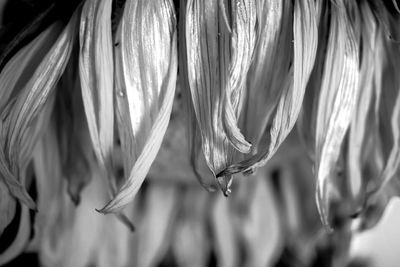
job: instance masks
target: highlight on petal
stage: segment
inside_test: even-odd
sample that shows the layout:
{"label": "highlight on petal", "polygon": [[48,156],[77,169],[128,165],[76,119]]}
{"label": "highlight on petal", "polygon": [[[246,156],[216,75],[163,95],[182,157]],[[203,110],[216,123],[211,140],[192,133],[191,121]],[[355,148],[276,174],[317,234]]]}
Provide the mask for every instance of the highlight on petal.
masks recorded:
{"label": "highlight on petal", "polygon": [[247,74],[251,64],[256,42],[256,24],[257,20],[256,13],[256,1],[251,0],[249,1],[237,1],[232,6],[232,29],[231,46],[232,52],[229,69],[229,74],[225,90],[225,96],[223,104],[224,115],[222,119],[224,130],[231,144],[239,151],[243,153],[250,153],[251,144],[246,141],[237,124],[237,119],[240,114],[246,82]]}
{"label": "highlight on petal", "polygon": [[6,122],[8,129],[6,137],[8,141],[7,146],[8,148],[11,166],[14,171],[18,169],[19,155],[21,152],[21,146],[22,138],[28,128],[32,122],[38,115],[45,104],[49,96],[53,93],[56,83],[62,74],[67,63],[70,55],[76,30],[77,18],[75,14],[71,19],[69,23],[63,31],[51,49],[44,58],[30,79],[16,99],[11,110],[8,112]]}
{"label": "highlight on petal", "polygon": [[75,16],[61,34],[58,25],[52,25],[11,59],[2,72],[5,88],[0,107],[3,120],[1,124],[3,147],[0,152],[1,172],[12,194],[19,198],[29,207],[34,209],[35,205],[24,188],[21,176],[30,159],[33,147],[43,127],[44,119],[41,114],[49,114],[50,110],[46,108],[42,110],[46,106],[51,109],[51,101],[47,100],[63,70],[67,61],[74,36],[76,19]]}
{"label": "highlight on petal", "polygon": [[[227,28],[222,13],[226,10],[220,10],[220,6],[217,1],[206,0],[208,1],[189,0],[181,3],[181,8],[186,15],[185,20],[185,25],[181,30],[185,38],[184,43],[180,44],[180,49],[182,49],[187,62],[181,67],[186,69],[181,73],[187,76],[188,84],[182,84],[182,91],[186,90],[190,93],[184,93],[190,96],[187,100],[194,113],[188,121],[196,121],[201,135],[201,146],[208,166],[214,175],[221,169],[225,167],[229,159],[229,154],[233,152],[233,148],[226,139],[221,121],[222,102],[225,95],[225,87],[227,83],[230,54],[229,32]],[[225,181],[219,181],[220,185],[226,194],[228,190],[229,178]]]}
{"label": "highlight on petal", "polygon": [[[246,141],[238,125],[238,120],[241,109],[246,86],[246,79],[254,53],[256,45],[257,22],[256,1],[234,1],[229,5],[224,1],[191,1],[181,1],[181,16],[185,23],[180,29],[184,36],[180,39],[181,63],[183,77],[181,85],[188,106],[189,116],[189,123],[193,129],[189,132],[198,135],[196,128],[200,129],[202,149],[207,163],[214,176],[231,163],[236,150],[245,153],[250,152],[250,143]],[[229,194],[229,187],[231,183],[231,176],[216,179],[225,195]],[[228,21],[228,16],[232,17],[232,26]],[[197,141],[196,135],[193,141]],[[194,148],[198,149],[195,144]]]}
{"label": "highlight on petal", "polygon": [[318,107],[316,138],[316,152],[315,173],[317,180],[317,206],[321,215],[321,219],[325,226],[330,227],[329,217],[330,207],[340,201],[341,193],[335,184],[338,177],[336,170],[336,166],[339,159],[341,147],[343,141],[347,130],[350,124],[357,100],[359,87],[359,49],[357,36],[354,28],[348,17],[344,8],[344,3],[340,3],[336,6],[332,6],[331,29],[328,44],[324,71]]}
{"label": "highlight on petal", "polygon": [[255,50],[254,59],[250,68],[247,79],[247,88],[241,116],[243,133],[253,145],[254,149],[249,157],[244,156],[245,160],[226,167],[217,174],[218,177],[230,176],[235,173],[242,172],[247,172],[251,173],[253,170],[252,165],[258,162],[264,152],[268,148],[270,141],[270,132],[271,122],[274,116],[280,97],[291,85],[293,78],[291,63],[293,56],[292,37],[293,33],[292,12],[292,6],[291,2],[274,1],[260,1],[258,9],[259,28],[257,44]]}
{"label": "highlight on petal", "polygon": [[[196,178],[201,185],[207,190],[211,192],[215,191],[216,187],[213,183],[209,183],[205,177],[207,172],[200,170],[200,162],[204,162],[204,165],[207,165],[205,157],[201,149],[201,133],[197,121],[194,108],[192,102],[192,96],[191,96],[188,73],[188,64],[186,48],[186,34],[179,34],[179,52],[179,77],[177,93],[181,93],[184,114],[186,125],[186,134],[188,142],[188,148],[190,155],[190,167],[192,168]],[[186,17],[186,0],[180,0],[179,21],[179,27],[178,32],[185,33],[186,23],[185,19]],[[208,176],[213,176],[211,169]],[[214,176],[213,179],[215,181]]]}
{"label": "highlight on petal", "polygon": [[123,75],[122,88],[117,89],[117,97],[127,97],[133,140],[120,141],[130,145],[135,153],[132,168],[127,179],[117,194],[100,212],[104,213],[115,212],[120,210],[132,200],[142,184],[161,145],[166,129],[168,125],[175,93],[177,69],[177,44],[176,21],[173,4],[170,0],[160,1],[134,1],[128,0],[125,5],[124,13],[122,18],[120,36],[121,44],[116,53],[121,53],[121,68]]}
{"label": "highlight on petal", "polygon": [[376,90],[378,75],[383,64],[378,64],[379,61],[385,61],[385,58],[379,54],[378,46],[381,42],[379,39],[379,32],[377,23],[370,8],[367,4],[361,4],[360,9],[361,31],[361,39],[363,50],[361,60],[360,73],[359,94],[357,104],[354,112],[349,131],[349,144],[348,151],[347,174],[350,178],[352,193],[354,195],[362,201],[365,196],[367,183],[378,178],[368,169],[372,169],[372,164],[368,161],[369,155],[377,153],[373,149],[374,139],[378,136],[379,126],[379,115],[375,112],[375,108],[380,101],[380,90]]}
{"label": "highlight on petal", "polygon": [[[208,236],[206,233],[207,229],[205,224],[206,218],[208,199],[207,195],[202,191],[193,190],[188,189],[185,193],[181,202],[181,216],[178,217],[175,223],[176,227],[173,233],[171,245],[172,252],[176,260],[178,266],[206,266],[207,262],[207,257],[210,248]],[[192,199],[196,199],[196,201],[191,201]],[[196,246],[190,245],[192,244],[196,244]]]}
{"label": "highlight on petal", "polygon": [[[112,174],[112,167],[111,158],[114,141],[114,115],[113,92],[114,79],[113,58],[113,49],[111,26],[111,18],[112,0],[90,0],[85,2],[82,11],[80,22],[80,31],[79,35],[80,41],[79,66],[82,95],[89,131],[93,145],[93,148],[102,168],[111,176]],[[112,177],[109,177],[110,182],[110,186],[114,192],[115,186]]]}

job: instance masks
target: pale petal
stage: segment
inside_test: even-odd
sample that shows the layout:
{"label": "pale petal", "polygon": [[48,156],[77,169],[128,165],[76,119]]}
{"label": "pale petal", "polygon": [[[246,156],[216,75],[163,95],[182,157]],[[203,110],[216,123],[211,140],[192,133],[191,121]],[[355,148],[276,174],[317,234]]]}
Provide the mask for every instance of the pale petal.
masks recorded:
{"label": "pale petal", "polygon": [[330,205],[338,201],[340,202],[341,194],[335,184],[338,177],[336,170],[336,166],[340,156],[341,146],[348,128],[356,105],[359,87],[358,83],[359,79],[359,49],[356,34],[352,24],[347,15],[343,2],[332,9],[331,28],[328,44],[324,73],[319,100],[316,135],[316,149],[317,147],[315,172],[317,179],[317,205],[323,222],[325,226],[329,227],[330,222],[328,221]]}
{"label": "pale petal", "polygon": [[161,145],[170,118],[176,85],[177,65],[177,50],[176,43],[177,37],[175,16],[172,2],[168,0],[160,2],[155,0],[149,1],[138,1],[128,0],[125,5],[121,28],[121,49],[115,52],[121,54],[121,68],[123,72],[123,87],[117,89],[117,97],[127,97],[131,124],[132,128],[133,140],[120,141],[134,148],[134,164],[126,181],[115,198],[99,211],[103,213],[115,212],[121,209],[132,200],[142,184]]}
{"label": "pale petal", "polygon": [[172,252],[175,257],[177,265],[181,267],[189,266],[196,267],[206,266],[210,247],[205,223],[208,200],[207,192],[191,188],[190,188],[185,192],[180,209],[179,216],[175,224],[171,246]]}
{"label": "pale petal", "polygon": [[271,142],[271,124],[280,96],[292,86],[293,75],[291,70],[292,52],[292,3],[283,1],[260,1],[258,9],[259,29],[257,44],[253,61],[247,77],[247,94],[243,104],[242,117],[242,128],[246,137],[253,145],[252,155],[239,163],[232,164],[216,175],[219,177],[229,176],[235,173],[242,172],[253,172],[252,165],[258,162],[266,152]]}
{"label": "pale petal", "polygon": [[170,244],[168,243],[172,236],[171,232],[174,227],[174,223],[178,210],[179,191],[175,184],[152,183],[146,192],[146,196],[144,212],[142,215],[141,226],[139,230],[138,250],[137,259],[137,266],[148,267],[153,267],[158,266],[165,255]]}
{"label": "pale petal", "polygon": [[[5,66],[0,75],[1,92],[2,94],[0,98],[0,108],[1,112],[5,111],[6,107],[11,108],[10,101],[14,101],[13,98],[22,90],[22,86],[28,81],[31,76],[31,71],[37,67],[44,56],[53,44],[61,30],[59,25],[54,24],[44,31],[35,39],[25,47],[18,52]],[[20,199],[20,200],[31,208],[36,207],[33,201],[27,193],[23,185],[16,179],[13,176],[9,169],[10,168],[5,157],[4,151],[0,148],[0,165],[2,176],[12,195]],[[3,138],[2,147],[6,144]]]}
{"label": "pale petal", "polygon": [[[114,141],[113,137],[114,129],[113,87],[114,81],[113,48],[111,26],[111,18],[112,0],[88,0],[83,7],[80,22],[80,43],[79,66],[83,101],[90,134],[92,141],[94,150],[102,168],[107,171],[108,176],[112,176],[112,167],[111,158]],[[111,185],[113,191],[115,191],[114,181],[109,177]]]}

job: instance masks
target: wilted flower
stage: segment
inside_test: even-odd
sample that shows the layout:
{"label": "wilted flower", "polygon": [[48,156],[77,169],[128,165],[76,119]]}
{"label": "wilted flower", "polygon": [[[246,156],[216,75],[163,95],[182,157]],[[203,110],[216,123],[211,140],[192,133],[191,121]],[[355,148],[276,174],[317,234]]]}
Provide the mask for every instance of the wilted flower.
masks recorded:
{"label": "wilted flower", "polygon": [[[41,262],[47,266],[84,266],[92,263],[101,266],[125,266],[129,261],[141,266],[156,266],[170,249],[178,265],[206,266],[211,246],[220,266],[272,266],[283,251],[292,250],[298,253],[297,262],[308,265],[314,258],[309,248],[332,244],[338,248],[333,262],[339,266],[346,261],[352,230],[361,231],[374,226],[390,198],[399,194],[397,174],[400,166],[400,77],[396,72],[400,66],[398,4],[380,1],[312,0],[179,0],[81,0],[67,4],[55,1],[12,40],[0,40],[4,46],[0,60],[0,234],[11,223],[21,207],[18,233],[13,243],[0,256],[0,264],[7,262],[26,249],[39,251]],[[229,199],[199,191],[186,178],[192,176],[211,192],[218,186]],[[124,226],[109,216],[100,221],[96,213],[87,214],[83,207],[97,208],[100,214],[114,213]],[[324,228],[335,231],[333,235],[319,235],[320,226],[315,220],[315,202]],[[302,194],[316,190],[316,202],[304,198],[305,206],[299,204]],[[30,240],[30,209],[35,211],[34,238]],[[132,220],[140,227],[136,237],[127,234],[133,227]],[[151,180],[143,195],[139,191],[147,176]],[[63,7],[67,17],[56,19]],[[350,228],[354,218],[358,219],[357,227]]]}

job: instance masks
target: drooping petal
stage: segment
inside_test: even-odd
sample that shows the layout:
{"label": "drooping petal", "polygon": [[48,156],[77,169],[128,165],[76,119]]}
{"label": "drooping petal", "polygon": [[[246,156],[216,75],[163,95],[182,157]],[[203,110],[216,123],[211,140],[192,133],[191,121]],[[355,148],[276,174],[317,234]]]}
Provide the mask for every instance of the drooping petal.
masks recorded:
{"label": "drooping petal", "polygon": [[[7,106],[10,106],[10,101],[19,93],[21,85],[24,85],[31,76],[30,71],[36,68],[57,37],[60,31],[59,25],[52,25],[13,57],[5,66],[0,75],[1,90],[2,94],[0,98],[0,108],[1,112],[4,112]],[[3,150],[0,148],[0,166],[3,179],[12,194],[26,204],[31,208],[35,206],[34,202],[27,193],[23,185],[16,179],[13,176],[9,169],[10,168]],[[3,139],[2,146],[5,146],[5,139]]]}
{"label": "drooping petal", "polygon": [[336,5],[332,5],[331,27],[327,50],[321,90],[319,98],[316,133],[316,155],[315,172],[317,180],[317,205],[323,222],[328,228],[330,223],[328,221],[330,205],[337,201],[340,201],[341,193],[335,185],[338,174],[336,171],[336,166],[340,156],[341,146],[352,117],[357,100],[359,87],[358,83],[359,79],[359,50],[356,33],[352,23],[346,13],[344,3],[341,2]]}
{"label": "drooping petal", "polygon": [[[37,119],[41,114],[43,107],[52,105],[47,103],[47,99],[53,90],[55,85],[63,71],[69,56],[75,35],[76,16],[73,16],[69,23],[58,38],[59,29],[54,25],[52,26],[33,41],[32,47],[28,47],[16,56],[16,61],[11,61],[4,70],[5,73],[12,70],[18,62],[18,57],[22,62],[22,67],[18,73],[17,79],[10,80],[7,97],[4,100],[8,107],[2,109],[3,122],[2,125],[2,130],[4,153],[2,149],[0,158],[2,163],[2,169],[3,177],[9,181],[16,181],[20,180],[20,168],[25,167],[30,157],[35,141],[41,130],[41,119]],[[18,185],[10,185],[11,192],[14,193]],[[29,207],[34,208],[32,202],[27,201]],[[55,38],[57,39],[53,45]]]}
{"label": "drooping petal", "polygon": [[[257,168],[263,166],[275,153],[292,129],[298,117],[301,107],[306,88],[307,83],[314,65],[316,55],[318,39],[318,30],[317,23],[319,10],[317,10],[314,1],[295,1],[294,7],[293,36],[294,45],[293,70],[283,69],[281,79],[287,79],[281,87],[269,88],[271,96],[275,94],[277,105],[276,110],[272,113],[271,122],[272,124],[266,128],[263,139],[257,153],[253,157],[249,158],[242,162],[229,167],[225,172],[219,175],[223,175],[231,171],[236,172],[252,172]],[[278,74],[278,70],[269,61],[269,69]],[[253,106],[254,99],[249,99],[248,105]],[[286,38],[283,45],[290,44],[290,40]],[[251,113],[253,115],[261,112],[256,110]],[[285,20],[290,20],[286,15]],[[261,84],[265,87],[268,84]],[[268,114],[263,120],[269,117]],[[250,121],[250,116],[246,118]]]}
{"label": "drooping petal", "polygon": [[[222,105],[225,94],[224,89],[227,83],[230,54],[230,43],[229,32],[224,22],[218,1],[205,1],[192,0],[181,2],[181,8],[186,15],[185,20],[185,26],[180,29],[184,35],[184,42],[180,44],[180,49],[186,55],[180,55],[187,60],[181,67],[186,69],[181,73],[187,76],[187,84],[182,84],[182,89],[191,92],[186,94],[190,97],[185,101],[189,101],[189,111],[193,111],[191,121],[197,123],[201,138],[202,149],[208,166],[214,175],[226,166],[229,159],[229,154],[233,152],[233,148],[225,138],[223,126],[220,120],[221,119]],[[226,193],[229,182],[220,181],[223,190]],[[193,142],[199,142],[195,138]]]}
{"label": "drooping petal", "polygon": [[[112,0],[103,0],[99,1],[89,0],[85,4],[82,10],[80,25],[80,43],[79,66],[83,101],[90,134],[93,144],[93,148],[102,168],[107,171],[108,175],[112,176],[112,167],[111,158],[114,141],[113,137],[114,129],[113,87],[114,83],[113,47],[111,25],[111,18]],[[111,176],[111,187],[115,187]]]}
{"label": "drooping petal", "polygon": [[[378,116],[374,111],[375,107],[380,100],[380,96],[377,95],[376,84],[377,73],[380,72],[380,68],[381,64],[377,64],[378,51],[377,47],[379,44],[378,25],[368,4],[360,4],[361,33],[363,50],[361,61],[360,72],[359,94],[357,103],[352,120],[349,133],[349,141],[350,145],[348,151],[348,174],[351,181],[352,191],[353,195],[358,196],[362,199],[365,192],[365,188],[368,181],[375,178],[371,171],[366,171],[366,166],[372,167],[368,162],[368,155],[375,152],[371,151],[373,140],[379,131],[378,120]],[[379,56],[379,61],[385,59]]]}
{"label": "drooping petal", "polygon": [[[380,219],[388,202],[392,197],[400,195],[398,173],[400,165],[399,140],[400,92],[400,81],[397,72],[399,62],[400,52],[396,43],[386,38],[382,24],[377,35],[376,48],[374,60],[374,97],[369,117],[368,128],[368,132],[371,136],[364,145],[368,150],[364,153],[364,170],[361,182],[361,190],[360,194],[364,202],[359,217],[359,230],[365,230],[374,226]],[[398,29],[393,27],[393,34],[398,35]],[[394,20],[390,23],[396,23]]]}
{"label": "drooping petal", "polygon": [[[188,142],[188,150],[190,154],[190,165],[192,168],[196,178],[203,187],[210,191],[215,191],[214,184],[206,182],[205,173],[201,171],[199,165],[199,158],[206,162],[204,155],[201,150],[201,133],[197,122],[194,107],[193,107],[188,74],[188,66],[187,53],[185,47],[187,47],[185,34],[179,34],[179,74],[179,83],[177,91],[181,93],[183,105],[183,113],[185,117],[186,127],[186,134]],[[185,32],[186,26],[186,0],[180,0],[179,23],[179,32]],[[210,176],[213,176],[212,172],[210,170]]]}
{"label": "drooping petal", "polygon": [[[189,123],[197,122],[197,126],[191,126],[196,135],[201,134],[202,149],[208,165],[214,175],[223,170],[232,160],[235,149],[244,153],[249,153],[251,145],[245,139],[237,123],[242,105],[244,90],[246,85],[245,80],[253,58],[256,41],[257,17],[256,1],[232,1],[231,11],[225,1],[181,1],[181,13],[185,15],[185,25],[180,28],[185,35],[181,40],[181,65],[183,69],[182,74],[188,76],[182,78],[182,90],[190,91],[186,100],[190,103],[188,111],[195,114],[189,114]],[[226,196],[229,192],[229,186],[231,182],[231,177],[227,176],[217,180]],[[232,17],[232,27],[230,27],[227,13]],[[197,149],[197,142],[192,147]],[[198,142],[197,137],[192,140]]]}
{"label": "drooping petal", "polygon": [[316,123],[317,117],[318,101],[322,80],[325,60],[325,56],[328,39],[328,35],[326,33],[329,29],[329,17],[325,14],[330,11],[326,7],[328,3],[326,2],[317,2],[319,7],[318,19],[319,23],[318,30],[318,44],[317,53],[313,69],[310,76],[303,101],[302,110],[299,115],[297,122],[298,128],[303,145],[307,148],[308,155],[313,161],[315,158],[315,145]]}
{"label": "drooping petal", "polygon": [[232,6],[232,31],[231,44],[232,53],[229,68],[229,74],[225,90],[225,96],[223,104],[224,114],[222,118],[224,130],[229,140],[235,148],[241,152],[246,153],[250,152],[251,144],[246,141],[239,128],[237,122],[240,112],[243,100],[243,96],[246,83],[247,74],[251,64],[257,38],[256,37],[256,1],[252,0],[244,1],[233,1]]}
{"label": "drooping petal", "polygon": [[134,153],[132,162],[133,166],[126,181],[115,198],[108,203],[100,212],[105,213],[114,212],[121,209],[132,200],[139,189],[159,149],[168,125],[175,93],[177,69],[177,45],[176,20],[172,2],[168,0],[162,1],[138,1],[128,0],[125,5],[124,13],[121,24],[120,48],[115,53],[121,53],[121,67],[123,75],[122,87],[117,89],[117,97],[127,97],[133,140],[120,141],[123,143],[127,143]]}
{"label": "drooping petal", "polygon": [[19,153],[21,153],[21,146],[22,138],[32,122],[37,116],[46,102],[48,98],[54,91],[55,85],[63,72],[69,58],[76,32],[77,16],[76,12],[68,24],[60,35],[56,42],[37,68],[19,96],[17,97],[12,109],[7,117],[10,124],[7,133],[7,137],[9,141],[7,145],[9,152],[11,168],[14,172],[18,166]]}
{"label": "drooping petal", "polygon": [[219,173],[218,177],[230,176],[235,173],[245,171],[252,171],[251,167],[260,157],[270,142],[270,127],[272,118],[281,94],[291,84],[292,78],[290,67],[292,56],[292,4],[288,2],[276,1],[259,1],[259,6],[258,15],[260,23],[257,44],[253,61],[247,77],[247,89],[242,112],[242,128],[246,137],[253,145],[252,155],[239,163],[232,164]]}

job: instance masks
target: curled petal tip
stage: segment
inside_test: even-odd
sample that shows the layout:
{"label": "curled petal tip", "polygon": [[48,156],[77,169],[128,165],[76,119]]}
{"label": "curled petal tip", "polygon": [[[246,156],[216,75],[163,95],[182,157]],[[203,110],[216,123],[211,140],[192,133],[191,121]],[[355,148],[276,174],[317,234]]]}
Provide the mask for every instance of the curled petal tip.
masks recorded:
{"label": "curled petal tip", "polygon": [[112,211],[109,210],[108,207],[109,204],[108,204],[102,208],[98,209],[96,207],[95,211],[103,215],[106,215],[112,212]]}
{"label": "curled petal tip", "polygon": [[228,197],[231,193],[231,189],[230,189],[232,182],[232,176],[223,176],[221,177],[217,177],[217,180],[220,187],[225,197]]}
{"label": "curled petal tip", "polygon": [[28,193],[27,192],[25,196],[25,193],[23,197],[19,197],[20,201],[31,210],[35,211],[33,212],[38,212],[38,209],[36,204],[34,200],[30,197]]}
{"label": "curled petal tip", "polygon": [[322,223],[326,231],[330,233],[331,232],[333,231],[328,219],[328,200],[327,200],[325,195],[320,189],[320,185],[317,185],[317,192],[316,199],[317,207],[320,217]]}

